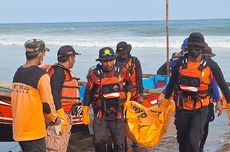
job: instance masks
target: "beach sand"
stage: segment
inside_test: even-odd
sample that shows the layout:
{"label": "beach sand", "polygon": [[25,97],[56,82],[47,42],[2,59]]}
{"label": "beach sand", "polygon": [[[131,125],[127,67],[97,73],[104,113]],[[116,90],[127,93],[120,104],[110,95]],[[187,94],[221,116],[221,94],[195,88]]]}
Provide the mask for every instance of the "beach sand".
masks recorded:
{"label": "beach sand", "polygon": [[[214,123],[210,123],[210,132],[204,150],[206,152],[230,152],[230,140],[229,142],[230,136],[230,132],[226,132],[223,134],[219,131],[220,127],[218,129],[219,123],[223,123],[221,119],[216,118],[216,122],[215,120]],[[155,147],[150,148],[146,148],[132,149],[131,145],[132,141],[128,140],[128,145],[129,147],[128,152],[175,152],[179,151],[178,145],[176,137],[176,131],[174,123],[174,118],[172,118],[170,122],[169,126],[166,132],[163,136],[159,144]],[[93,152],[94,150],[92,139],[92,136],[91,136],[87,133],[83,134],[75,134],[71,135],[71,138],[69,143],[68,152],[82,152],[80,151],[89,152]],[[226,114],[224,114],[224,117],[226,117]]]}
{"label": "beach sand", "polygon": [[[152,152],[150,151],[159,152],[167,152],[178,151],[178,145],[176,139],[176,131],[175,126],[173,123],[174,119],[172,119],[170,123],[169,127],[167,131],[164,135],[159,145],[155,147],[151,148],[146,148],[132,149],[131,146],[132,143],[129,139],[128,141],[128,145],[129,147],[128,152],[136,151],[141,152]],[[82,152],[80,151],[89,152],[95,151],[94,150],[92,139],[92,136],[88,136],[90,135],[87,133],[83,134],[75,134],[71,135],[70,141],[69,143],[68,152]]]}

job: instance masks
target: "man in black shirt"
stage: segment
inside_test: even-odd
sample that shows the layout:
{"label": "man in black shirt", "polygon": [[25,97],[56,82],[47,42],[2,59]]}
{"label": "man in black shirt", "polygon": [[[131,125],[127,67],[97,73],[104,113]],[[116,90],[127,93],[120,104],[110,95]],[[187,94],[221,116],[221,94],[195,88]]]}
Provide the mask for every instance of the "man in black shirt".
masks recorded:
{"label": "man in black shirt", "polygon": [[[56,151],[67,151],[67,148],[69,139],[71,132],[70,133],[71,126],[70,121],[71,123],[71,118],[68,114],[72,112],[74,105],[80,102],[79,93],[78,79],[77,79],[75,75],[70,69],[73,68],[73,67],[75,63],[75,59],[76,55],[80,55],[80,54],[76,52],[72,46],[68,45],[63,45],[65,46],[60,47],[57,53],[57,57],[58,63],[53,65],[49,65],[45,68],[46,70],[49,74],[51,78],[51,82],[50,80],[51,85],[52,93],[55,105],[58,115],[62,120],[61,127],[59,130],[55,130],[57,135],[54,134],[52,128],[48,127],[47,131],[49,132],[46,142],[48,143],[47,146],[47,150]],[[52,143],[55,142],[59,142],[58,146],[53,146]],[[60,136],[58,137],[51,137],[53,136]],[[51,136],[50,138],[48,137]]]}

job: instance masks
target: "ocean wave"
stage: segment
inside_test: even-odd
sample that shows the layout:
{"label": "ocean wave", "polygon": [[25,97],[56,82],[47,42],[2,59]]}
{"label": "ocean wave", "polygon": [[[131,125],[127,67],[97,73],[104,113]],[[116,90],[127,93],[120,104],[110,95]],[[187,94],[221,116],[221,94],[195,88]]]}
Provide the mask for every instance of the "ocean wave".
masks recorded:
{"label": "ocean wave", "polygon": [[[115,47],[118,42],[121,41],[126,41],[132,45],[133,47],[142,48],[165,48],[166,46],[166,37],[164,36],[148,37],[130,37],[108,36],[105,37],[101,36],[90,37],[84,36],[64,36],[66,35],[61,36],[59,35],[53,36],[27,35],[29,36],[9,35],[0,35],[0,46],[20,46],[24,45],[25,41],[32,38],[39,38],[45,41],[48,47],[49,46],[57,46],[69,44],[70,45],[81,47],[99,47],[108,46]],[[206,41],[211,47],[222,48],[230,48],[230,36],[208,36],[204,38],[206,39]],[[179,48],[184,38],[183,36],[170,36],[169,39],[169,44],[170,48]]]}

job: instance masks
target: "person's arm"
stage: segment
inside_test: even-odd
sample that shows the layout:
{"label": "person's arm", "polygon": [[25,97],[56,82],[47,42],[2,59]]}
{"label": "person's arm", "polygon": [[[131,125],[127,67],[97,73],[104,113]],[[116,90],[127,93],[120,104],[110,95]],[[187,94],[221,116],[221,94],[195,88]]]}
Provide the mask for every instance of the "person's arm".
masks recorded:
{"label": "person's arm", "polygon": [[94,90],[94,82],[92,78],[93,74],[93,71],[89,70],[89,72],[87,76],[87,81],[86,88],[84,96],[83,109],[82,107],[83,113],[83,114],[82,118],[85,125],[91,124],[90,123],[89,108],[91,103],[90,99],[92,99],[92,90]]}
{"label": "person's arm", "polygon": [[91,94],[92,96],[92,91],[94,87],[94,82],[92,78],[92,73],[93,75],[92,71],[90,71],[87,77],[87,81],[86,88],[84,96],[84,99],[83,106],[90,106],[91,102],[90,99],[92,99]]}
{"label": "person's arm", "polygon": [[[217,63],[212,60],[211,59],[211,63],[209,67],[210,67],[212,74],[213,75],[221,90],[225,98],[227,103],[228,103],[228,114],[229,120],[230,120],[230,91],[225,81],[224,77],[220,68]],[[230,127],[230,121],[229,122],[228,126],[229,125]]]}
{"label": "person's arm", "polygon": [[220,96],[219,92],[218,87],[215,81],[212,79],[211,82],[212,96],[215,102],[220,101]]}
{"label": "person's arm", "polygon": [[53,101],[53,97],[51,93],[50,80],[50,78],[48,74],[44,74],[40,79],[38,83],[38,88],[41,98],[41,100],[43,104],[43,108],[47,118],[49,120],[52,122],[55,122],[57,119],[58,118],[57,115],[55,108],[54,102]]}
{"label": "person's arm", "polygon": [[157,70],[157,74],[160,75],[167,75],[167,63],[166,62]]}
{"label": "person's arm", "polygon": [[214,102],[216,103],[215,108],[215,112],[219,114],[216,115],[220,116],[222,113],[223,108],[222,103],[220,100],[219,90],[217,85],[215,81],[212,79],[211,80],[210,84],[211,86],[211,96]]}
{"label": "person's arm", "polygon": [[212,74],[214,77],[222,92],[228,104],[230,104],[230,91],[225,81],[224,77],[220,68],[216,62],[212,61],[211,62],[211,63],[209,67],[210,67]]}
{"label": "person's arm", "polygon": [[165,93],[165,98],[168,99],[170,98],[174,90],[175,84],[176,84],[178,80],[176,79],[178,79],[180,64],[181,66],[181,62],[178,61],[175,66],[176,67],[172,67],[172,74],[169,81],[168,85],[166,86]]}
{"label": "person's arm", "polygon": [[54,101],[54,103],[57,111],[58,110],[62,108],[60,100],[61,100],[61,94],[60,94],[62,89],[65,78],[64,70],[60,67],[55,67],[54,69],[54,73],[51,78],[51,88]]}
{"label": "person's arm", "polygon": [[142,70],[140,61],[139,61],[137,57],[135,60],[136,71],[137,85],[138,89],[138,93],[142,95],[143,93],[144,88],[143,87],[142,74]]}

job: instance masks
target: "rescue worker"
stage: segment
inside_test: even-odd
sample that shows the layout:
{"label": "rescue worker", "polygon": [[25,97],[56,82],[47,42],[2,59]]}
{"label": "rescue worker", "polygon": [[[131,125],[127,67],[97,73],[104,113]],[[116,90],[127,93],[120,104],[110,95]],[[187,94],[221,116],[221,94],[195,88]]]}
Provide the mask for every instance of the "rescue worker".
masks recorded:
{"label": "rescue worker", "polygon": [[109,47],[102,47],[99,52],[99,57],[96,61],[100,62],[96,67],[90,68],[87,77],[87,82],[83,106],[83,121],[86,125],[90,123],[90,119],[88,111],[91,103],[94,111],[93,128],[93,140],[96,152],[106,152],[106,143],[110,132],[114,146],[115,151],[120,152],[125,152],[125,123],[123,110],[123,106],[130,106],[130,102],[132,86],[131,80],[129,74],[126,70],[119,67],[115,64],[115,60],[118,55],[114,53],[113,49]]}
{"label": "rescue worker", "polygon": [[131,94],[132,94],[131,99],[133,101],[135,101],[140,102],[142,98],[143,94],[143,90],[144,90],[143,86],[142,75],[142,71],[141,64],[138,58],[134,56],[133,57],[130,53],[132,49],[132,46],[123,41],[117,44],[116,53],[117,54],[119,55],[116,61],[119,66],[123,67],[130,73],[133,87]]}
{"label": "rescue worker", "polygon": [[[210,99],[210,102],[208,106],[208,113],[207,120],[205,124],[204,130],[204,134],[201,141],[200,146],[200,152],[203,152],[205,142],[207,138],[209,129],[209,122],[212,122],[215,118],[214,110],[214,106],[213,102],[217,103],[216,104],[215,108],[215,112],[218,112],[218,116],[220,116],[222,114],[223,106],[222,108],[222,103],[220,99],[220,96],[218,87],[215,81],[212,79],[210,83],[210,91],[209,95]],[[211,47],[207,46],[209,45],[207,44],[202,52],[205,57],[211,59],[211,57],[213,57],[217,54],[212,53],[212,51]]]}
{"label": "rescue worker", "polygon": [[181,50],[178,55],[184,56],[187,52],[188,54],[188,38],[185,38],[181,46]]}
{"label": "rescue worker", "polygon": [[46,127],[45,123],[44,114],[45,113],[48,120],[52,122],[52,125],[58,125],[61,123],[61,119],[57,116],[51,92],[50,82],[50,78],[46,71],[39,67],[38,67],[43,61],[45,54],[49,49],[45,47],[45,43],[39,39],[32,39],[25,42],[25,47],[26,63],[19,67],[16,72],[13,78],[12,89],[12,95],[11,99],[12,103],[13,129],[13,136],[14,140],[18,141],[21,148],[23,152],[45,152],[46,150],[45,140],[46,132]]}
{"label": "rescue worker", "polygon": [[[116,53],[117,54],[119,55],[116,61],[119,66],[125,68],[130,74],[132,82],[133,88],[131,94],[131,100],[134,101],[138,102],[142,102],[143,98],[143,93],[144,87],[143,89],[142,72],[141,63],[137,57],[131,55],[130,53],[132,49],[132,46],[126,42],[122,41],[117,44]],[[138,146],[138,144],[133,142],[132,145],[133,148],[137,148]]]}
{"label": "rescue worker", "polygon": [[[172,56],[169,62],[169,73],[171,76],[172,70],[172,68],[176,65],[179,58],[183,56],[179,51],[179,53],[175,52],[172,54]],[[165,62],[159,69],[158,67],[157,74],[158,75],[167,75],[167,62]]]}
{"label": "rescue worker", "polygon": [[[203,131],[207,118],[209,101],[208,92],[210,84],[211,79],[215,79],[223,93],[229,105],[230,101],[230,92],[227,86],[223,76],[222,72],[217,63],[212,60],[204,58],[202,55],[202,51],[205,46],[205,42],[204,38],[202,34],[198,32],[194,32],[189,35],[188,42],[188,55],[186,55],[181,59],[173,70],[170,79],[169,83],[166,88],[165,98],[168,99],[170,98],[174,90],[174,97],[176,104],[175,124],[177,131],[177,139],[179,144],[179,148],[180,152],[199,152],[200,143],[203,135]],[[228,109],[230,112],[230,105]]]}
{"label": "rescue worker", "polygon": [[[45,65],[44,68],[49,74],[51,78],[50,82],[52,91],[53,98],[57,112],[58,116],[62,119],[61,127],[59,130],[55,130],[55,127],[51,126],[48,126],[48,130],[47,128],[48,134],[46,139],[47,147],[46,145],[47,151],[51,151],[66,152],[67,150],[69,138],[71,134],[70,129],[71,131],[71,113],[74,109],[74,105],[80,103],[79,92],[78,80],[75,75],[70,69],[74,67],[76,55],[80,55],[80,54],[76,52],[72,46],[68,45],[65,45],[60,47],[57,53],[57,57],[58,63],[53,65]],[[54,146],[53,147],[54,143],[58,143],[58,145]]]}
{"label": "rescue worker", "polygon": [[[172,69],[177,63],[178,59],[182,57],[187,53],[188,53],[188,38],[185,38],[181,46],[181,51],[178,53],[175,52],[173,53],[169,63],[169,73],[171,76],[172,70]],[[167,75],[167,62],[165,62],[159,69],[158,67],[157,74],[160,75]]]}

